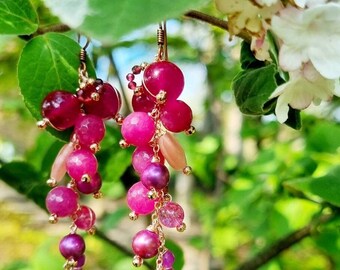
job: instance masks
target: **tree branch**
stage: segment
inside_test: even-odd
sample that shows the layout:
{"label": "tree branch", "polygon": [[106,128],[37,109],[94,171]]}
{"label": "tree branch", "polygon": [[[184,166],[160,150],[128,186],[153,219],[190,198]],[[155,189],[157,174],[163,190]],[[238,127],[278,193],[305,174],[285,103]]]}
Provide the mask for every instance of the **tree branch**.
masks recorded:
{"label": "tree branch", "polygon": [[295,231],[283,238],[279,240],[256,255],[254,257],[243,263],[236,270],[253,270],[257,269],[278,255],[282,252],[305,238],[310,236],[315,230],[317,226],[330,220],[334,215],[323,215],[316,220],[312,220],[311,223],[300,229]]}
{"label": "tree branch", "polygon": [[[185,12],[185,16],[191,18],[196,19],[215,26],[227,31],[229,31],[229,26],[227,21],[220,19],[215,17],[198,11],[192,10],[186,13]],[[235,36],[237,36],[241,38],[248,43],[252,42],[251,41],[251,36],[248,32],[244,31],[241,31],[240,33]]]}
{"label": "tree branch", "polygon": [[53,25],[46,27],[38,28],[37,31],[29,35],[19,35],[19,38],[24,39],[22,40],[28,41],[33,38],[39,35],[42,35],[49,32],[66,32],[71,30],[71,29],[68,25],[62,24],[55,24],[57,25]]}

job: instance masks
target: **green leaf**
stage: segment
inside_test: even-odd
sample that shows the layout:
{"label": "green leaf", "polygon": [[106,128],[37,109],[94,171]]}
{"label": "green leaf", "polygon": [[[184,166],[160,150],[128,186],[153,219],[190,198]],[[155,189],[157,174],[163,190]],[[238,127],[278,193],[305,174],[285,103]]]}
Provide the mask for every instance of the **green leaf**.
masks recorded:
{"label": "green leaf", "polygon": [[36,31],[38,27],[38,20],[37,15],[30,1],[26,0],[0,0],[0,34],[10,34],[21,35],[30,34]]}
{"label": "green leaf", "polygon": [[[19,84],[26,106],[37,120],[41,119],[40,107],[43,100],[48,93],[58,89],[71,92],[75,92],[78,86],[78,72],[80,47],[78,43],[63,34],[53,33],[49,33],[36,37],[27,43],[22,52],[18,65],[18,74]],[[59,132],[49,129],[57,137],[64,140],[69,140],[70,131]],[[87,65],[90,76],[95,77],[95,73],[92,64],[88,59]]]}
{"label": "green leaf", "polygon": [[310,177],[303,178],[291,180],[284,182],[284,187],[294,192],[301,192],[307,196],[312,198],[316,196],[324,201],[339,207],[340,205],[340,166],[336,166],[338,167],[333,168],[329,173],[324,176],[316,178]]}
{"label": "green leaf", "polygon": [[265,66],[265,62],[264,61],[260,61],[256,59],[252,51],[251,52],[250,44],[246,42],[243,41],[241,45],[241,55],[240,60],[242,69],[245,69],[243,70],[249,69],[261,67]]}
{"label": "green leaf", "polygon": [[339,141],[340,133],[340,127],[338,124],[329,122],[321,122],[316,125],[312,126],[308,131],[307,142],[307,147],[312,150],[319,152],[323,152],[336,153],[340,145],[340,139]]}
{"label": "green leaf", "polygon": [[[111,44],[117,42],[119,38],[135,30],[152,23],[157,23],[163,20],[178,17],[182,15],[187,11],[194,8],[196,9],[208,2],[205,0],[177,0],[175,4],[171,1],[147,0],[114,1],[100,0],[90,0],[86,1],[82,0],[74,1],[64,0],[60,1],[48,0],[47,5],[63,22],[73,27],[77,27],[86,34],[101,41],[106,44]],[[72,9],[71,5],[79,8],[74,12],[75,8]]]}
{"label": "green leaf", "polygon": [[261,115],[271,113],[275,107],[273,102],[267,102],[272,92],[276,89],[277,85],[275,79],[276,69],[275,65],[271,64],[270,65],[262,67],[255,69],[248,69],[242,72],[237,75],[233,82],[233,88],[237,104],[242,113],[253,115]]}
{"label": "green leaf", "polygon": [[39,206],[45,210],[45,199],[46,195],[50,189],[42,179],[41,175],[29,164],[24,162],[12,162],[3,165],[0,169],[0,177],[3,181],[23,195],[32,200]]}

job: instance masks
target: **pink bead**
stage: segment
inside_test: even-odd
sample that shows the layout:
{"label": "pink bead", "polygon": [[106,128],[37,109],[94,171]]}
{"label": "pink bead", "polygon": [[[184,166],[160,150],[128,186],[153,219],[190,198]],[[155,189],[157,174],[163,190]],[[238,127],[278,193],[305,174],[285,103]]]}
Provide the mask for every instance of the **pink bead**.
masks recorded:
{"label": "pink bead", "polygon": [[137,85],[136,82],[132,81],[131,80],[128,84],[128,88],[132,90],[135,90]]}
{"label": "pink bead", "polygon": [[105,126],[103,121],[99,116],[93,115],[82,115],[80,116],[79,116],[75,124],[74,131],[80,144],[85,146],[89,146],[96,143],[97,144],[104,138],[105,132]]}
{"label": "pink bead", "polygon": [[160,190],[164,188],[168,185],[170,177],[169,172],[166,166],[160,163],[156,162],[149,164],[142,173],[141,176],[141,181],[146,188],[151,189],[153,188],[157,190]]}
{"label": "pink bead", "polygon": [[144,259],[152,258],[156,255],[157,255],[160,244],[159,236],[155,233],[151,231],[147,230],[142,230],[135,235],[132,241],[132,246],[134,253]]}
{"label": "pink bead", "polygon": [[150,99],[149,96],[144,93],[140,94],[142,95],[133,95],[132,100],[132,106],[134,111],[149,112],[151,112],[153,109],[155,105],[155,102]]}
{"label": "pink bead", "polygon": [[[138,174],[141,174],[144,170],[151,162],[154,156],[154,152],[151,146],[146,145],[144,146],[137,147],[133,153],[132,158],[132,164],[135,170]],[[163,164],[164,164],[164,158],[161,152],[159,152],[158,155],[160,160],[159,162]]]}
{"label": "pink bead", "polygon": [[145,215],[152,213],[154,211],[155,201],[151,199],[148,198],[148,194],[149,190],[140,182],[136,182],[128,191],[127,196],[127,203],[130,209],[136,213],[136,214]]}
{"label": "pink bead", "polygon": [[75,180],[76,184],[76,189],[77,187],[78,191],[84,194],[90,194],[95,193],[99,191],[102,185],[102,180],[100,175],[98,174],[100,173],[97,173],[92,176],[89,177],[91,178],[87,181],[79,180]]}
{"label": "pink bead", "polygon": [[179,97],[184,87],[184,77],[182,72],[174,63],[166,61],[162,61],[158,62],[154,62],[147,66],[144,72],[143,77],[143,82],[145,87],[152,96],[156,96],[161,90],[165,91],[167,94],[167,100],[174,100]]}
{"label": "pink bead", "polygon": [[135,78],[134,74],[133,73],[129,73],[126,75],[126,79],[129,81],[133,81]]}
{"label": "pink bead", "polygon": [[147,113],[143,112],[133,112],[125,118],[122,125],[121,132],[126,142],[133,145],[138,146],[146,145],[152,138],[155,132],[155,125],[154,121]]}
{"label": "pink bead", "polygon": [[73,151],[74,146],[72,142],[69,143],[64,145],[59,152],[52,166],[51,172],[50,174],[50,178],[55,180],[58,182],[60,182],[63,178],[66,173],[66,161],[68,157]]}
{"label": "pink bead", "polygon": [[48,194],[46,198],[46,206],[48,210],[51,214],[55,214],[59,217],[64,217],[72,215],[77,209],[78,207],[78,197],[77,193],[73,190],[69,188],[63,186],[60,186],[53,188]]}
{"label": "pink bead", "polygon": [[166,203],[160,208],[159,213],[159,219],[162,224],[167,227],[172,228],[179,226],[183,224],[184,216],[184,212],[182,208],[179,204],[173,202],[169,202],[167,203]]}
{"label": "pink bead", "polygon": [[166,134],[161,137],[160,136],[159,143],[160,149],[164,157],[171,167],[175,169],[176,170],[183,170],[187,165],[187,163],[185,153],[183,149],[173,135],[168,132]]}
{"label": "pink bead", "polygon": [[75,225],[80,229],[84,230],[88,230],[92,228],[94,225],[96,220],[96,216],[93,210],[90,208],[86,206],[83,205],[76,211],[75,216],[76,214],[76,218],[74,221]]}
{"label": "pink bead", "polygon": [[173,266],[175,259],[175,257],[173,253],[169,250],[168,250],[163,254],[162,259],[163,261],[162,265],[165,269],[166,270],[171,270]]}
{"label": "pink bead", "polygon": [[66,165],[67,171],[71,178],[75,179],[76,181],[80,181],[85,174],[88,174],[90,177],[96,174],[98,166],[97,160],[93,153],[90,150],[86,149],[79,149],[81,150],[76,150],[71,153],[68,158],[66,162]]}

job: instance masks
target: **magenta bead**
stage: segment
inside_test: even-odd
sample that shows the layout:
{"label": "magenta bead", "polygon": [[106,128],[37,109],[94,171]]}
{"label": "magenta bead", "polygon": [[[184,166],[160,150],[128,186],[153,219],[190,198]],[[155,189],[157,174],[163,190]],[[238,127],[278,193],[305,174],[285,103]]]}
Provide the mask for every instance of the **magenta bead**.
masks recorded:
{"label": "magenta bead", "polygon": [[[154,152],[152,147],[147,145],[143,146],[137,147],[133,153],[132,158],[132,164],[135,170],[140,175],[151,162],[154,156]],[[158,152],[159,162],[163,164],[164,164],[164,158],[161,152]]]}
{"label": "magenta bead", "polygon": [[83,205],[79,207],[75,214],[76,216],[76,220],[75,218],[74,223],[77,227],[78,228],[84,230],[90,230],[94,225],[96,220],[96,216],[93,210],[89,207]]}
{"label": "magenta bead", "polygon": [[154,210],[155,204],[155,200],[153,200],[148,198],[148,194],[149,190],[140,182],[136,182],[128,191],[127,196],[127,203],[130,209],[133,211],[137,214],[142,215],[147,215],[153,212]]}
{"label": "magenta bead", "polygon": [[59,217],[64,217],[72,215],[77,209],[78,207],[78,197],[77,193],[73,190],[69,188],[62,186],[58,186],[49,191],[49,192],[46,198],[46,206],[49,212],[58,216]]}
{"label": "magenta bead", "polygon": [[129,81],[133,81],[135,79],[135,75],[133,73],[129,73],[126,75],[126,79]]}
{"label": "magenta bead", "polygon": [[160,190],[164,188],[168,185],[170,177],[169,172],[166,166],[160,163],[156,162],[152,163],[150,163],[141,174],[141,181],[145,187],[149,189],[154,188],[157,190]]}
{"label": "magenta bead", "polygon": [[166,203],[160,208],[159,213],[159,219],[162,224],[167,227],[172,228],[179,226],[183,224],[184,216],[184,212],[182,208],[179,204],[173,202],[169,202],[167,203]]}
{"label": "magenta bead", "polygon": [[94,101],[84,104],[85,113],[95,115],[103,119],[107,119],[114,118],[120,109],[122,104],[121,97],[117,89],[116,89],[108,83],[104,83],[101,88],[100,95],[100,97],[98,101]]}
{"label": "magenta bead", "polygon": [[128,84],[128,88],[132,90],[135,90],[137,86],[136,82],[132,81],[131,80]]}
{"label": "magenta bead", "polygon": [[137,65],[136,65],[132,67],[132,70],[133,74],[140,74],[142,70],[142,67]]}
{"label": "magenta bead", "polygon": [[163,254],[162,258],[163,262],[162,265],[164,269],[165,267],[165,270],[169,270],[172,269],[173,265],[175,261],[175,257],[173,253],[169,250],[168,250]]}
{"label": "magenta bead", "polygon": [[67,235],[60,241],[59,246],[60,253],[67,259],[72,259],[76,260],[82,256],[84,254],[85,250],[85,242],[81,235],[75,234],[70,234],[68,235]]}
{"label": "magenta bead", "polygon": [[98,166],[97,160],[93,153],[90,150],[86,149],[79,149],[81,150],[76,150],[70,154],[66,162],[66,167],[67,171],[71,178],[76,179],[74,180],[79,181],[81,180],[83,175],[87,174],[91,177],[96,174]]}
{"label": "magenta bead", "polygon": [[191,108],[184,102],[180,100],[173,100],[175,101],[170,101],[165,103],[165,104],[161,109],[160,115],[160,119],[162,123],[166,129],[172,132],[180,132],[189,129],[191,125],[193,117]]}
{"label": "magenta bead", "polygon": [[125,118],[122,125],[121,132],[126,142],[133,145],[138,146],[146,145],[152,138],[155,132],[155,125],[154,121],[147,113],[143,112],[133,112]]}
{"label": "magenta bead", "polygon": [[77,266],[72,270],[82,270],[82,268],[85,264],[86,258],[84,254],[80,256],[77,260]]}
{"label": "magenta bead", "polygon": [[48,119],[52,126],[59,130],[64,130],[68,128],[73,126],[78,116],[81,112],[81,104],[75,95],[69,92],[61,90],[57,90],[50,93],[46,96],[42,103],[42,113],[43,117]]}
{"label": "magenta bead", "polygon": [[155,233],[151,231],[147,230],[142,230],[135,235],[132,241],[132,248],[135,254],[139,256],[144,259],[152,258],[156,255],[157,255],[160,244],[159,236]]}
{"label": "magenta bead", "polygon": [[152,96],[156,96],[161,90],[165,91],[167,95],[167,100],[174,100],[179,97],[184,87],[184,77],[182,72],[174,63],[166,61],[159,62],[155,62],[147,66],[144,72],[143,77],[143,82],[145,87]]}
{"label": "magenta bead", "polygon": [[149,112],[151,112],[153,109],[155,105],[155,102],[150,99],[147,94],[142,93],[141,95],[134,95],[132,98],[132,106],[134,111]]}
{"label": "magenta bead", "polygon": [[75,124],[74,131],[80,144],[85,146],[89,146],[93,144],[97,144],[104,138],[105,132],[105,126],[103,121],[99,116],[93,115],[81,115],[83,116],[79,116]]}
{"label": "magenta bead", "polygon": [[100,173],[97,173],[90,177],[89,181],[76,180],[76,187],[78,191],[84,194],[90,194],[95,193],[99,191],[102,185],[102,180],[100,175],[98,174]]}

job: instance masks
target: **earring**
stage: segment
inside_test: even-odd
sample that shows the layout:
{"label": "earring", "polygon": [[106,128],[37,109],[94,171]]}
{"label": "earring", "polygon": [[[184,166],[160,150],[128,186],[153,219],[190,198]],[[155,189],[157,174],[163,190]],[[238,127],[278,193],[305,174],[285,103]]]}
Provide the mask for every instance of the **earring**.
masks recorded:
{"label": "earring", "polygon": [[[89,78],[86,65],[86,49],[89,44],[89,39],[80,52],[80,64],[78,69],[79,81],[79,87],[75,93],[63,90],[54,90],[46,96],[41,105],[41,111],[43,119],[36,124],[42,128],[48,126],[60,131],[70,128],[74,129],[70,141],[61,148],[53,164],[47,184],[52,187],[46,198],[46,207],[50,214],[49,222],[55,223],[61,218],[69,217],[71,220],[70,233],[59,242],[59,251],[65,259],[64,269],[71,270],[81,270],[85,262],[85,242],[82,236],[76,233],[78,229],[86,231],[90,234],[95,234],[95,227],[96,215],[90,207],[81,204],[80,199],[81,195],[93,194],[94,198],[101,198],[100,190],[102,183],[101,177],[97,170],[98,164],[95,153],[100,150],[100,143],[105,134],[105,127],[104,120],[114,118],[119,123],[123,120],[119,112],[121,105],[121,98],[119,93],[113,86],[99,79]],[[65,184],[66,172],[71,179]]]}
{"label": "earring", "polygon": [[[184,212],[181,206],[172,200],[169,189],[170,174],[165,161],[175,170],[181,171],[185,174],[191,174],[191,167],[187,165],[185,152],[172,133],[184,132],[189,135],[193,134],[195,130],[191,124],[193,116],[191,108],[184,102],[177,99],[184,89],[184,76],[178,66],[168,60],[166,32],[166,23],[162,22],[157,32],[158,50],[154,63],[149,64],[143,63],[132,68],[132,72],[126,75],[129,89],[133,90],[132,107],[134,111],[124,119],[121,129],[123,139],[119,144],[124,148],[132,145],[136,147],[132,156],[132,164],[136,172],[140,177],[140,181],[134,184],[127,192],[127,204],[132,211],[129,216],[131,220],[136,220],[139,215],[151,215],[151,224],[144,230],[139,231],[132,239],[132,248],[135,255],[133,259],[133,265],[137,267],[143,265],[143,260],[156,257],[157,269],[172,269],[175,259],[173,253],[166,248],[165,237],[162,227],[175,228],[182,233],[186,227],[184,221]],[[137,84],[135,79],[138,74],[142,76],[141,82]]]}

